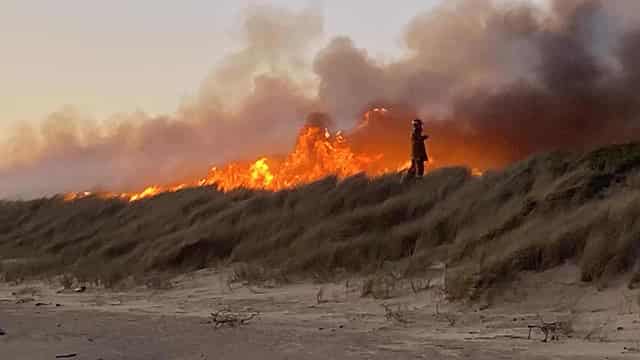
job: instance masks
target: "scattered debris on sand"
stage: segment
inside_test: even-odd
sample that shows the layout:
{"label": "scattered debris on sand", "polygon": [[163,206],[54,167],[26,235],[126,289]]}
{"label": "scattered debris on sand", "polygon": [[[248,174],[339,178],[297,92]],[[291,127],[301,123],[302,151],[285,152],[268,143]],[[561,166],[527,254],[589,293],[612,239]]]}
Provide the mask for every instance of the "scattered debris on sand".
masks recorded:
{"label": "scattered debris on sand", "polygon": [[248,324],[252,320],[260,314],[256,312],[246,314],[233,312],[226,310],[221,310],[211,313],[211,320],[215,325],[216,329],[225,326],[235,327]]}
{"label": "scattered debris on sand", "polygon": [[384,303],[380,305],[385,309],[385,319],[388,321],[394,321],[403,324],[407,324],[411,322],[407,318],[407,312],[402,309],[400,305],[396,305],[395,310],[392,305],[386,304]]}

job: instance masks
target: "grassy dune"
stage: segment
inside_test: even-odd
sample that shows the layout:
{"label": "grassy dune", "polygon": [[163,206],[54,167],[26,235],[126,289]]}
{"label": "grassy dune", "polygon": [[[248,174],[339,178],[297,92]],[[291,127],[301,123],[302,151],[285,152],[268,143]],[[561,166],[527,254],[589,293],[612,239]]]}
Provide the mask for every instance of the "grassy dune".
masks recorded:
{"label": "grassy dune", "polygon": [[128,278],[143,277],[151,273],[181,272],[225,264],[244,264],[237,273],[257,280],[278,279],[283,281],[312,276],[328,279],[339,273],[373,273],[391,264],[405,274],[418,274],[434,261],[446,261],[450,270],[450,296],[458,298],[474,297],[486,290],[506,283],[523,271],[541,271],[572,261],[580,265],[583,280],[601,285],[616,277],[636,271],[640,252],[640,144],[611,146],[585,154],[552,153],[533,157],[501,171],[474,178],[466,168],[448,168],[434,171],[421,181],[402,185],[398,174],[372,180],[360,175],[341,181],[331,178],[294,189],[275,193],[244,190],[222,193],[212,188],[190,189],[130,204],[119,201],[89,198],[67,203],[58,198],[21,202],[0,202],[0,272],[6,281],[16,281],[24,278],[70,274],[82,281],[95,281],[111,287]]}

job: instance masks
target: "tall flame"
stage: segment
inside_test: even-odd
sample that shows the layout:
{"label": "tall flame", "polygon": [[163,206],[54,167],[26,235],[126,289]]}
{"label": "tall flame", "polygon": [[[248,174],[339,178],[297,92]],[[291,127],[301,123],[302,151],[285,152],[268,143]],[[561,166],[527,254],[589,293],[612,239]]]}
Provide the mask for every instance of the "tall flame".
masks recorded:
{"label": "tall flame", "polygon": [[251,176],[251,180],[252,186],[257,187],[269,187],[274,179],[274,175],[270,171],[267,158],[262,158],[254,163],[250,168]]}
{"label": "tall flame", "polygon": [[232,163],[220,168],[216,167],[212,168],[207,177],[200,181],[199,185],[215,185],[226,191],[241,187],[265,189],[275,191],[314,181],[330,175],[335,175],[342,178],[368,171],[370,165],[383,156],[381,155],[369,156],[354,153],[347,141],[341,133],[332,134],[326,129],[312,126],[308,126],[302,129],[293,151],[282,160],[276,157],[263,157],[253,163],[244,164],[240,163]]}
{"label": "tall flame", "polygon": [[[156,196],[163,193],[175,192],[188,187],[215,186],[224,191],[228,191],[239,188],[259,189],[276,191],[312,182],[333,175],[341,179],[361,173],[365,173],[370,176],[378,176],[386,173],[406,170],[411,165],[404,157],[401,161],[386,157],[381,153],[370,150],[355,151],[348,138],[341,132],[332,133],[324,127],[307,125],[300,132],[293,150],[287,156],[261,156],[256,161],[232,162],[220,167],[212,167],[204,178],[179,184],[150,186],[140,192],[115,194],[111,193],[96,194],[88,192],[67,194],[64,200],[71,201],[90,196],[97,196],[109,198],[121,198],[132,202]],[[361,126],[368,126],[379,116],[386,116],[387,108],[375,108],[364,114]],[[473,169],[473,175],[478,176],[482,175],[482,170]],[[431,157],[429,167],[435,166],[436,161]]]}

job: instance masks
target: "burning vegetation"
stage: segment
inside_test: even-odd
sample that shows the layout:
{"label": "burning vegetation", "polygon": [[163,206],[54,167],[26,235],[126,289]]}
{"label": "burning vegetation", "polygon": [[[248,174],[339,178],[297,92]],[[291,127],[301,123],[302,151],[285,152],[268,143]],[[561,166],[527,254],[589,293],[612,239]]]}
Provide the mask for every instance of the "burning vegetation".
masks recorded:
{"label": "burning vegetation", "polygon": [[[117,115],[98,125],[71,110],[52,113],[39,128],[24,125],[0,145],[0,199],[26,199],[71,192],[68,200],[99,193],[103,196],[137,200],[188,187],[215,185],[226,191],[238,188],[278,190],[301,185],[333,174],[340,178],[363,172],[372,178],[404,167],[409,157],[409,124],[414,116],[425,120],[431,169],[464,164],[478,174],[488,169],[499,169],[538,153],[558,150],[583,151],[610,144],[640,140],[640,97],[640,3],[635,0],[550,0],[545,7],[530,1],[450,0],[414,18],[406,26],[403,36],[406,53],[389,62],[380,62],[346,36],[333,38],[316,52],[309,45],[322,38],[322,16],[311,10],[297,12],[265,7],[248,12],[243,28],[244,42],[206,77],[195,97],[185,102],[174,114],[153,116],[142,113]],[[303,122],[309,113],[322,113],[336,123]]]}
{"label": "burning vegetation", "polygon": [[331,133],[328,129],[314,126],[305,126],[300,133],[293,151],[283,159],[276,157],[262,157],[248,167],[233,163],[220,168],[213,168],[207,177],[200,183],[206,185],[215,185],[226,191],[242,187],[257,189],[280,190],[315,181],[333,175],[343,178],[363,172],[373,175],[378,175],[374,170],[377,161],[383,158],[382,154],[367,155],[355,153],[341,132]]}
{"label": "burning vegetation", "polygon": [[[245,189],[225,192],[209,187],[194,188],[134,203],[90,197],[67,203],[56,198],[20,202],[0,201],[0,261],[19,258],[29,254],[29,263],[8,261],[0,272],[0,279],[11,281],[55,274],[71,274],[82,282],[114,286],[160,272],[182,272],[231,263],[260,269],[255,278],[288,281],[325,274],[327,279],[347,272],[365,275],[376,274],[393,264],[407,276],[424,271],[426,263],[443,262],[449,265],[448,292],[452,298],[477,298],[484,290],[501,288],[521,271],[542,271],[571,262],[579,266],[583,281],[605,284],[622,274],[636,273],[628,286],[638,286],[640,190],[640,144],[604,148],[590,153],[554,153],[537,156],[478,178],[464,168],[449,168],[430,171],[422,181],[401,184],[396,173],[372,179],[359,174],[340,181],[331,177],[285,191],[276,192]],[[265,176],[254,181],[264,186]]]}
{"label": "burning vegetation", "polygon": [[[296,187],[332,176],[342,179],[362,173],[372,177],[402,170],[409,166],[408,161],[392,157],[385,157],[385,152],[365,151],[355,151],[350,140],[342,131],[332,132],[324,122],[310,121],[300,131],[293,150],[285,156],[280,155],[262,156],[254,161],[239,161],[212,167],[206,177],[178,184],[166,185],[152,185],[139,192],[109,193],[77,192],[65,194],[65,200],[72,201],[94,195],[105,198],[119,198],[133,202],[168,192],[174,192],[187,188],[206,186],[213,186],[223,191],[229,191],[240,188],[275,191]],[[357,129],[362,129],[378,121],[390,121],[390,110],[385,108],[374,108],[364,114],[362,122]]]}

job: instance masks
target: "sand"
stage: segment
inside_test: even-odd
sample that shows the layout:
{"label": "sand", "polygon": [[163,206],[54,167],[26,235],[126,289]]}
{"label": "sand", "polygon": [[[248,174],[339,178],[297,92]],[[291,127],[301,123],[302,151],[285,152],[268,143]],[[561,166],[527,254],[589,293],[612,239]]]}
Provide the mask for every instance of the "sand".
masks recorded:
{"label": "sand", "polygon": [[[75,359],[423,359],[640,359],[640,292],[613,285],[604,291],[579,282],[576,268],[567,266],[541,274],[528,274],[497,296],[472,304],[449,304],[436,287],[415,293],[408,284],[396,288],[389,299],[361,298],[362,279],[353,278],[332,284],[304,283],[272,287],[229,284],[225,271],[206,270],[173,279],[169,290],[155,290],[142,287],[120,292],[91,288],[79,294],[71,291],[59,293],[60,287],[55,284],[40,282],[0,285],[0,328],[7,333],[0,336],[0,359],[55,359],[58,354]],[[209,315],[218,310],[229,311],[240,316],[259,313],[257,317],[242,326],[216,328]],[[559,322],[568,326],[571,330],[560,333],[557,341],[543,343],[544,334],[535,329],[530,340],[528,325],[540,323],[540,317],[546,322]],[[393,312],[388,317],[385,306]]]}

